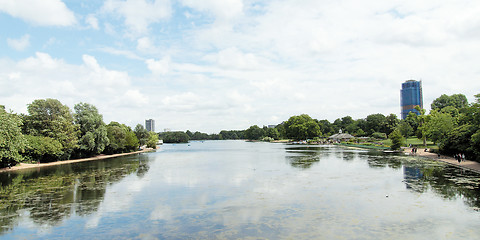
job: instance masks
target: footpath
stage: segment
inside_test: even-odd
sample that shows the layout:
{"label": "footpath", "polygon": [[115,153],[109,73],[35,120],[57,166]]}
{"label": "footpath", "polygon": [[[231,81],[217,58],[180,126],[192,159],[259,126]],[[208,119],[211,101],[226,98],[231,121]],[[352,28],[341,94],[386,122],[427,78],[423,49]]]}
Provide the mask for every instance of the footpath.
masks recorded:
{"label": "footpath", "polygon": [[60,161],[45,163],[32,164],[22,163],[17,164],[17,165],[10,168],[2,168],[0,169],[0,173],[3,172],[15,171],[24,169],[39,168],[43,167],[74,163],[90,161],[105,159],[113,158],[130,155],[149,152],[154,151],[154,149],[150,148],[146,148],[146,149],[134,152],[116,154],[108,155],[100,155],[88,158],[78,159],[74,159],[70,160]]}
{"label": "footpath", "polygon": [[[457,167],[472,171],[480,174],[480,163],[475,161],[467,160],[463,161],[459,163],[455,158],[443,155],[438,155],[437,153],[425,152],[424,149],[419,148],[415,156],[418,156],[430,158],[430,159],[444,162]],[[411,148],[406,148],[405,147],[404,152],[408,154],[411,154]]]}

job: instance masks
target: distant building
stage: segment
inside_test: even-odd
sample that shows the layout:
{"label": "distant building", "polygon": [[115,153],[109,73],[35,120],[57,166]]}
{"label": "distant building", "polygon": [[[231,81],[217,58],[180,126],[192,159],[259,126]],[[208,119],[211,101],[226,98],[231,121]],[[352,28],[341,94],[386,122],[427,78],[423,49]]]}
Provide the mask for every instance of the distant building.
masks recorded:
{"label": "distant building", "polygon": [[151,132],[155,132],[155,120],[151,119],[147,119],[149,120],[145,120],[145,127],[147,131]]}
{"label": "distant building", "polygon": [[402,82],[401,97],[401,113],[402,119],[404,119],[408,116],[409,112],[413,112],[417,114],[417,115],[420,114],[417,110],[413,109],[417,106],[420,106],[420,108],[423,108],[422,81],[410,80],[409,80],[403,83]]}
{"label": "distant building", "polygon": [[267,128],[274,128],[278,125],[267,125]]}
{"label": "distant building", "polygon": [[169,128],[164,128],[164,132],[170,132],[173,131]]}
{"label": "distant building", "polygon": [[338,134],[335,134],[327,138],[334,141],[342,142],[340,141],[347,141],[351,139],[352,138],[354,138],[355,137],[347,133],[342,133],[342,130],[340,129]]}

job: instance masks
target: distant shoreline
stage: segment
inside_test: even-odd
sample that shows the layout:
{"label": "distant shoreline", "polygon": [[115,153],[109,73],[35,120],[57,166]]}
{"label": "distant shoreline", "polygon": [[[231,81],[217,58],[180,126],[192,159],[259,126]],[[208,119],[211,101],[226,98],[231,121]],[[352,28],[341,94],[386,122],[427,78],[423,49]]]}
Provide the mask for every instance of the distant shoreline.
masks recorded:
{"label": "distant shoreline", "polygon": [[46,163],[30,164],[24,163],[20,163],[17,165],[10,168],[4,168],[0,169],[0,173],[5,172],[9,172],[21,170],[26,169],[39,168],[43,167],[59,165],[75,163],[82,162],[92,161],[106,159],[119,157],[143,153],[155,151],[155,149],[151,148],[146,148],[146,149],[138,151],[126,153],[122,153],[109,155],[99,155],[92,157],[88,158],[76,159],[61,161],[52,162]]}

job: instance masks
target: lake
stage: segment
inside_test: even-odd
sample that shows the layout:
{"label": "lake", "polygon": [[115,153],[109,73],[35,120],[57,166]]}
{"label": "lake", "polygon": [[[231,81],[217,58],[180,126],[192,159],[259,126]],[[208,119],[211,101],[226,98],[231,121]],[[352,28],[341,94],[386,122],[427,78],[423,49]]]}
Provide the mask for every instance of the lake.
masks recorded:
{"label": "lake", "polygon": [[480,175],[438,162],[413,156],[386,154],[380,152],[331,146],[290,145],[273,143],[234,141],[200,141],[187,144],[165,144],[156,152],[118,158],[5,173],[0,173],[0,239],[273,239],[480,239]]}

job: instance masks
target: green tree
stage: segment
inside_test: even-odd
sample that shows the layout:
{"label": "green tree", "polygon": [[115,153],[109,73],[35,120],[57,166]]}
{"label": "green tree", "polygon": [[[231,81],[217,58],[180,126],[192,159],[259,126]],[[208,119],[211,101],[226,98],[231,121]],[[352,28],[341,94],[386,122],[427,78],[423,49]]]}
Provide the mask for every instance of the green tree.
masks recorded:
{"label": "green tree", "polygon": [[59,101],[55,99],[44,99],[39,100],[34,100],[27,108],[29,115],[24,117],[24,133],[35,136],[42,136],[49,137],[61,143],[63,154],[59,159],[69,159],[72,153],[77,146],[78,139],[77,136],[77,127],[74,123],[74,118],[68,106],[64,105]]}
{"label": "green tree", "polygon": [[312,139],[321,135],[320,128],[315,120],[310,117],[310,116],[306,114],[302,114],[302,115],[290,117],[288,121],[285,122],[285,126],[287,137],[291,139],[297,140],[301,140]]}
{"label": "green tree", "polygon": [[25,156],[26,160],[33,162],[50,162],[58,160],[63,154],[62,148],[62,144],[58,141],[54,139],[49,137],[41,136],[25,135],[27,142],[27,146],[25,150]]}
{"label": "green tree", "polygon": [[400,121],[397,116],[398,115],[393,114],[389,114],[385,119],[386,120],[385,125],[385,133],[388,135],[395,130],[397,126],[400,122]]}
{"label": "green tree", "polygon": [[439,111],[446,107],[450,106],[459,109],[463,108],[468,107],[468,101],[465,95],[461,94],[454,94],[450,96],[443,94],[432,102],[431,107],[432,110],[437,110]]}
{"label": "green tree", "polygon": [[250,140],[259,140],[264,137],[265,134],[263,129],[257,126],[258,125],[254,125],[245,130],[245,137]]}
{"label": "green tree", "polygon": [[[167,132],[163,133],[160,137],[162,138],[164,143],[186,143],[189,141],[189,137],[188,136],[185,132],[178,131],[176,132]],[[201,136],[201,132],[197,135]],[[203,138],[198,139],[199,140]],[[204,137],[203,139],[205,139]],[[195,136],[195,133],[194,134]]]}
{"label": "green tree", "polygon": [[438,143],[443,140],[443,139],[456,125],[454,118],[450,114],[438,112],[433,110],[431,114],[425,119],[427,119],[424,125],[424,130],[426,135],[428,139],[436,143]]}
{"label": "green tree", "polygon": [[275,140],[278,140],[279,138],[279,134],[277,129],[275,128],[267,128],[265,131],[265,136],[269,137]]}
{"label": "green tree", "polygon": [[403,120],[398,124],[396,130],[397,128],[405,139],[406,139],[413,134],[413,129],[407,121]]}
{"label": "green tree", "polygon": [[400,149],[402,144],[404,140],[402,135],[398,129],[394,129],[396,130],[392,131],[388,137],[392,142],[391,148],[392,150],[396,150]]}
{"label": "green tree", "polygon": [[[142,126],[144,125],[138,124],[137,124],[134,130],[135,134],[138,139],[140,145],[142,146],[146,144],[150,137],[150,135],[148,131]],[[158,136],[159,135],[155,134],[157,137],[158,139]]]}
{"label": "green tree", "polygon": [[386,118],[383,114],[377,113],[379,114],[372,114],[367,116],[366,121],[366,125],[367,129],[366,132],[370,135],[374,133],[375,132],[380,132],[385,133],[386,131]]}
{"label": "green tree", "polygon": [[80,158],[81,157],[96,155],[102,153],[107,145],[109,144],[109,140],[107,134],[107,129],[105,124],[103,121],[103,116],[100,114],[95,106],[87,103],[79,103],[74,106],[75,113],[74,114],[75,123],[79,128],[78,154]]}
{"label": "green tree", "polygon": [[127,133],[125,129],[120,123],[112,121],[107,126],[107,136],[109,140],[109,144],[107,146],[105,150],[108,153],[118,153],[122,152],[126,145],[126,141]]}
{"label": "green tree", "polygon": [[[425,109],[421,109],[418,105],[414,108],[421,114],[417,115],[416,115],[415,119],[418,127],[416,133],[418,138],[423,140],[423,145],[426,146],[426,138],[428,133],[427,130],[428,130],[425,123],[427,121],[427,117],[425,114]],[[410,117],[410,112],[409,115]]]}
{"label": "green tree", "polygon": [[7,165],[12,162],[20,162],[24,159],[21,154],[24,150],[26,146],[26,141],[21,131],[22,121],[17,115],[11,113],[7,113],[2,105],[0,108],[0,163],[2,167]]}
{"label": "green tree", "polygon": [[139,141],[135,134],[129,127],[125,126],[123,126],[127,128],[125,130],[126,132],[125,147],[123,151],[126,152],[131,152],[137,150],[139,145]]}
{"label": "green tree", "polygon": [[146,143],[148,148],[151,148],[156,149],[156,146],[159,140],[158,136],[159,135],[153,132],[148,132],[149,137],[148,138],[147,142]]}

